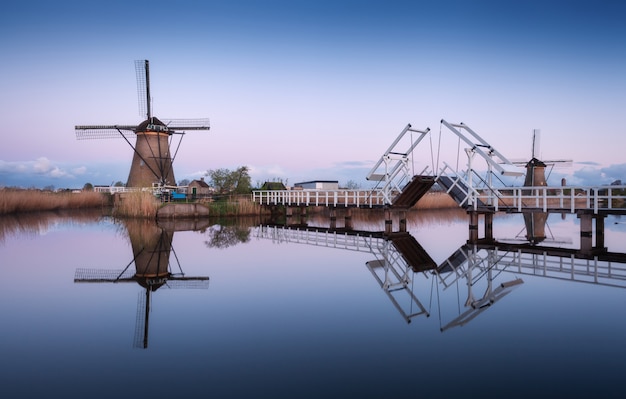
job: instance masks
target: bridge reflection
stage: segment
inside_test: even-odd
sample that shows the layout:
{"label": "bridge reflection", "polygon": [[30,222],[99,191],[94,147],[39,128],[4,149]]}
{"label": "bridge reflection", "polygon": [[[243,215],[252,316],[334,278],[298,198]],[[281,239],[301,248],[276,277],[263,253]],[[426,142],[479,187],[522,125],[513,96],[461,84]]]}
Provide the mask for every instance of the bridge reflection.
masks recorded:
{"label": "bridge reflection", "polygon": [[[379,231],[310,227],[303,224],[293,226],[263,224],[254,228],[254,235],[258,238],[268,239],[278,243],[295,243],[370,253],[374,259],[366,262],[366,266],[385,294],[407,323],[420,316],[428,317],[433,313],[432,307],[435,297],[441,331],[466,324],[523,284],[522,276],[530,276],[621,288],[626,288],[626,253],[610,252],[605,249],[591,252],[586,248],[576,249],[547,245],[553,242],[545,234],[547,216],[541,215],[526,215],[524,224],[526,231],[523,242],[517,237],[509,242],[492,239],[473,242],[469,240],[438,264],[409,232],[386,233]],[[457,313],[445,319],[442,314],[454,314],[445,308],[457,309]],[[430,292],[424,282],[430,280]]]}
{"label": "bridge reflection", "polygon": [[208,220],[199,221],[189,220],[176,221],[170,220],[157,223],[151,220],[137,219],[123,219],[122,224],[131,243],[133,255],[132,259],[122,270],[80,268],[75,271],[74,283],[135,283],[143,288],[138,296],[134,346],[140,348],[147,348],[149,335],[149,319],[151,308],[152,294],[160,289],[208,289],[209,277],[205,276],[188,276],[184,273],[172,244],[174,231],[205,230],[209,224]]}

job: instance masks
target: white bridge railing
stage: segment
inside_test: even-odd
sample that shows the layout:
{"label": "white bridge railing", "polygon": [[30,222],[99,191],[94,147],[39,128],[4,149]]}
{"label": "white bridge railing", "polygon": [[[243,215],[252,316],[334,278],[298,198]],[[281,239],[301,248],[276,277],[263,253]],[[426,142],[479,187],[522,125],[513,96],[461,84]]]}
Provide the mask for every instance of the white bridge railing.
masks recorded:
{"label": "white bridge railing", "polygon": [[[616,186],[565,186],[507,187],[496,189],[481,188],[471,190],[468,194],[467,203],[476,210],[481,202],[497,211],[515,211],[520,212],[531,209],[545,211],[557,209],[573,213],[582,210],[597,212],[604,211],[626,211],[626,185]],[[253,201],[262,205],[315,206],[354,207],[377,207],[385,205],[385,198],[381,190],[255,190],[252,195]]]}
{"label": "white bridge railing", "polygon": [[595,186],[591,187],[577,186],[563,186],[511,187],[499,189],[483,189],[470,193],[470,203],[476,207],[478,198],[483,203],[493,207],[495,211],[504,210],[514,210],[519,212],[530,209],[539,209],[545,212],[552,209],[557,209],[574,213],[580,210],[591,210],[595,213],[602,211],[626,211],[626,186],[619,186]]}
{"label": "white bridge railing", "polygon": [[380,190],[255,190],[252,194],[253,201],[262,205],[317,206],[352,207],[372,207],[383,206],[385,202],[383,194]]}

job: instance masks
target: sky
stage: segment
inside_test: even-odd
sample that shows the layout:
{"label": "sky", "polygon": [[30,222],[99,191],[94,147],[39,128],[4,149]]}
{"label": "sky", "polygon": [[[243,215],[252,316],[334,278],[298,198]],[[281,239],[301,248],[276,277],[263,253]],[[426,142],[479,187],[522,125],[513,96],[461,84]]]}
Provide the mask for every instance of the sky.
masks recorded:
{"label": "sky", "polygon": [[368,188],[365,175],[408,123],[417,129],[431,129],[413,163],[431,163],[434,158],[453,164],[468,162],[457,138],[439,122],[464,123],[510,160],[530,160],[533,129],[541,129],[541,160],[565,159],[574,161],[553,171],[548,183],[558,185],[562,175],[573,185],[608,184],[618,179],[626,180],[626,126],[622,121],[626,106],[626,2],[602,0],[539,1],[449,0],[436,1],[353,0],[315,1],[186,1],[26,1],[4,3],[0,17],[0,114],[3,124],[0,148],[0,186],[79,188],[88,183],[104,185],[127,180],[133,149],[122,139],[76,140],[74,125],[140,124],[134,60],[149,59],[153,112],[159,118],[211,118],[211,131],[184,134],[174,165],[177,180],[201,178],[209,169],[249,167],[253,184],[276,179],[290,184],[313,180],[351,181]]}

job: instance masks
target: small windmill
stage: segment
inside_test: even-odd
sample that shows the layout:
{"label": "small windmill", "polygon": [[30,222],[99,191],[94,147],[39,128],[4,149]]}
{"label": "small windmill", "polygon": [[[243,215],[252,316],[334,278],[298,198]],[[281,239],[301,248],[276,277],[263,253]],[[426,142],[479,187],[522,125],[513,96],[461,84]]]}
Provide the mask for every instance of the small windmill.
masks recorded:
{"label": "small windmill", "polygon": [[527,187],[548,186],[545,171],[549,164],[552,168],[557,164],[570,164],[572,160],[540,160],[540,135],[541,131],[538,129],[533,129],[532,141],[531,158],[528,162],[513,162],[516,163],[525,163],[526,171],[524,186]]}
{"label": "small windmill", "polygon": [[[196,130],[210,130],[209,118],[191,119],[165,119],[161,120],[153,116],[151,108],[149,65],[149,60],[135,60],[140,115],[145,116],[146,120],[137,125],[89,125],[75,126],[76,137],[80,140],[93,139],[123,138],[135,150],[126,187],[150,187],[156,184],[163,186],[175,186],[176,182],[172,165],[177,153],[185,131]],[[179,135],[179,140],[173,155],[171,150],[173,138],[175,134]],[[135,135],[135,144],[130,143]]]}

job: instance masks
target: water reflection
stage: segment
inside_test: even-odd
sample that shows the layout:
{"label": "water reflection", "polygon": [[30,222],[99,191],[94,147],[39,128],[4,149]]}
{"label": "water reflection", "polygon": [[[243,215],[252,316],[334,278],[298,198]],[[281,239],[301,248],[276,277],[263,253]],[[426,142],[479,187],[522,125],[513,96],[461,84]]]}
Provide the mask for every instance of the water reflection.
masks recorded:
{"label": "water reflection", "polygon": [[246,243],[250,240],[250,227],[258,224],[260,219],[247,217],[248,218],[223,218],[212,222],[209,227],[204,230],[204,233],[207,238],[204,242],[208,248],[214,248],[223,249],[234,246],[239,244]]}
{"label": "water reflection", "polygon": [[[138,297],[134,346],[140,348],[147,348],[149,335],[149,319],[153,293],[160,289],[208,289],[209,276],[188,276],[184,273],[172,244],[172,240],[175,231],[197,230],[204,231],[210,226],[208,220],[183,220],[179,221],[171,220],[158,223],[151,220],[139,219],[125,219],[121,221],[132,248],[132,258],[126,266],[120,270],[79,268],[75,271],[74,283],[135,283],[143,288]],[[174,259],[172,263],[172,254]]]}
{"label": "water reflection", "polygon": [[[381,231],[375,231],[338,228],[325,228],[323,218],[314,219],[315,227],[300,223],[294,226],[276,225],[263,225],[254,228],[255,237],[270,240],[275,243],[292,243],[371,253],[374,259],[366,262],[367,268],[393,305],[407,323],[419,316],[430,317],[435,302],[441,331],[465,325],[524,284],[523,275],[622,288],[626,288],[626,254],[598,248],[592,253],[586,250],[546,245],[572,241],[560,241],[546,234],[548,213],[534,214],[523,214],[523,227],[526,231],[525,235],[518,234],[514,239],[483,240],[478,243],[467,242],[438,264],[409,232],[398,232],[387,234]],[[365,223],[380,225],[366,219]],[[430,280],[430,290],[424,282]]]}
{"label": "water reflection", "polygon": [[16,236],[28,236],[33,237],[49,230],[54,226],[59,224],[74,226],[97,223],[107,218],[102,209],[91,209],[87,210],[64,210],[40,212],[33,212],[18,214],[0,215],[0,245],[9,238]]}
{"label": "water reflection", "polygon": [[[175,232],[190,231],[201,232],[205,247],[211,249],[225,249],[250,243],[252,238],[272,241],[276,244],[286,243],[328,247],[346,251],[364,252],[372,256],[365,266],[392,306],[408,324],[420,317],[437,316],[441,332],[465,325],[525,284],[523,277],[528,276],[622,288],[626,288],[626,254],[604,250],[591,253],[574,248],[563,248],[556,245],[572,241],[554,237],[549,226],[547,214],[520,214],[516,226],[523,231],[510,237],[473,244],[467,242],[438,259],[429,252],[433,249],[422,243],[410,232],[384,233],[384,220],[381,213],[366,211],[351,214],[353,229],[323,227],[329,225],[329,218],[323,213],[307,215],[306,220],[291,226],[272,224],[258,218],[246,218],[155,221],[129,219],[116,222],[121,232],[130,242],[132,248],[128,262],[120,270],[76,268],[74,282],[79,283],[137,283],[142,289],[138,297],[135,347],[148,348],[149,319],[153,293],[162,289],[185,288],[208,288],[209,276],[188,276],[184,272],[172,243]],[[72,213],[72,219],[61,213],[3,219],[1,237],[19,234],[36,234],[57,223],[96,223],[104,217],[98,212],[88,213]],[[455,223],[468,218],[464,211],[448,210],[436,212],[416,212],[409,217],[409,228],[424,225]]]}
{"label": "water reflection", "polygon": [[[196,397],[200,391],[218,397],[340,397],[455,397],[485,394],[486,385],[495,396],[528,398],[540,392],[557,397],[584,396],[617,397],[626,351],[621,344],[625,335],[623,254],[602,250],[583,257],[578,248],[557,248],[551,236],[570,236],[579,244],[578,218],[570,216],[564,222],[549,216],[544,240],[534,245],[525,240],[523,215],[506,215],[494,219],[495,243],[468,244],[468,217],[463,213],[455,220],[409,221],[409,232],[385,235],[383,223],[354,215],[356,230],[328,229],[323,216],[309,215],[317,227],[286,228],[253,219],[186,221],[187,226],[135,223],[98,219],[78,227],[53,215],[49,222],[32,222],[35,237],[24,236],[18,222],[1,245],[0,314],[4,320],[0,335],[0,351],[6,359],[0,379],[6,397],[42,398],[53,392],[69,399],[90,392],[99,397]],[[149,344],[149,350],[131,350],[138,295],[146,299],[146,266],[131,264],[143,246],[169,259],[171,275],[211,276],[209,290],[171,290],[178,282],[171,276],[150,295],[149,331],[140,323],[147,307],[140,305],[137,344]],[[606,248],[624,250],[626,227],[618,218],[607,218]],[[73,283],[77,266],[105,269],[106,282]],[[160,374],[168,364],[167,384],[138,384]],[[233,239],[228,247],[219,245],[226,230]],[[400,385],[397,381],[415,381],[417,368],[421,383]],[[463,372],[448,374],[451,364]],[[158,266],[151,274],[162,274]]]}

